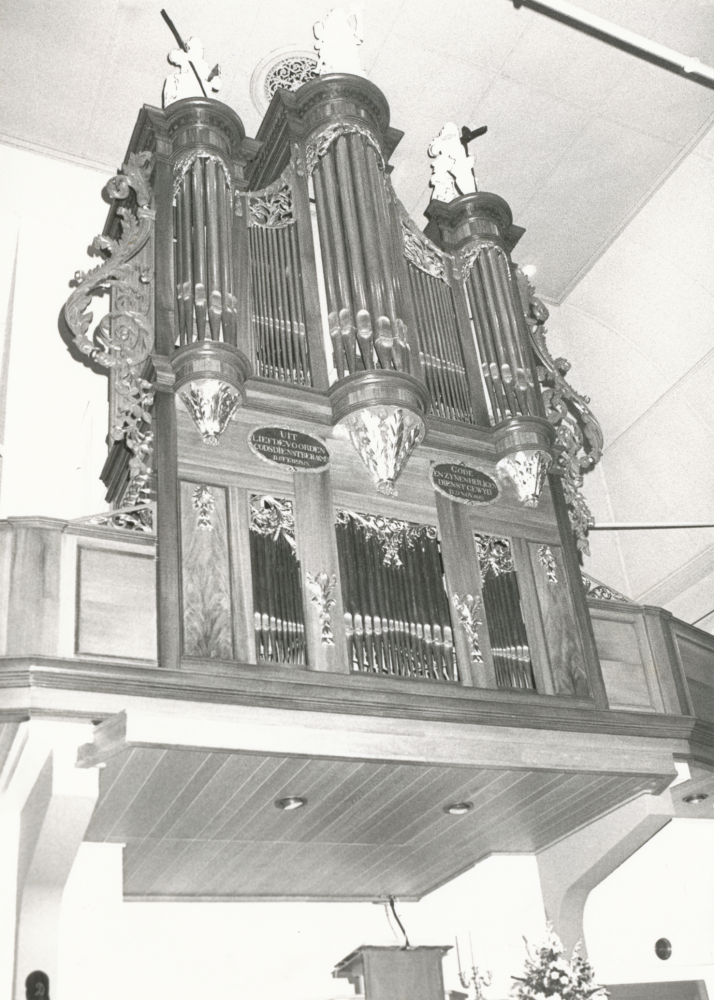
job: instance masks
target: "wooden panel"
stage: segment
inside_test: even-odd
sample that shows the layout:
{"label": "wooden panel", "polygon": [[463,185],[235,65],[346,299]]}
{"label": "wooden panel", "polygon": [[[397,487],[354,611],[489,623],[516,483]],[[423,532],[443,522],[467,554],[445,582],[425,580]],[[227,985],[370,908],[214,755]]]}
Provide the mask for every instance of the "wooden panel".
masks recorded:
{"label": "wooden panel", "polygon": [[58,650],[60,555],[62,522],[27,518],[11,522],[14,536],[12,553],[6,652],[9,656],[27,653],[55,656]]}
{"label": "wooden panel", "polygon": [[157,655],[156,592],[156,561],[152,556],[87,547],[80,545],[78,549],[78,594],[77,605],[76,652],[81,655],[96,655],[155,660]]}
{"label": "wooden panel", "polygon": [[714,653],[708,643],[694,641],[677,634],[676,639],[689,689],[695,713],[698,717],[714,722]]}
{"label": "wooden panel", "polygon": [[[86,837],[92,841],[124,842],[125,894],[134,898],[375,898],[390,893],[413,898],[424,894],[492,852],[534,852],[648,788],[647,777],[385,763],[136,748],[114,754],[100,774],[100,800]],[[276,808],[275,800],[289,794],[305,796],[307,806],[289,813]],[[474,809],[460,818],[444,812],[448,802],[471,800]]]}
{"label": "wooden panel", "polygon": [[180,488],[182,611],[183,655],[218,659],[233,659],[234,651],[226,490],[219,487],[181,481]]}
{"label": "wooden panel", "polygon": [[592,620],[600,662],[609,702],[611,708],[629,708],[654,710],[647,681],[646,667],[635,620],[612,620],[593,615]]}
{"label": "wooden panel", "polygon": [[527,546],[535,585],[550,665],[551,676],[556,694],[575,695],[588,698],[591,694],[584,653],[564,566],[562,547],[555,545],[547,546],[537,542],[528,542]]}

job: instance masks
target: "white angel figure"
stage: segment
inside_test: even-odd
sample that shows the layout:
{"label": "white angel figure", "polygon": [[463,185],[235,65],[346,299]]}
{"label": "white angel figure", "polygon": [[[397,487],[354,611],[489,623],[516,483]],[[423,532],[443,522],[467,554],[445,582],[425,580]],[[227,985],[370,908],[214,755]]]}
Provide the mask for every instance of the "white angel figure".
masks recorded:
{"label": "white angel figure", "polygon": [[475,159],[473,155],[468,155],[461,142],[456,125],[450,122],[445,124],[441,131],[428,147],[428,155],[435,161],[431,164],[432,172],[430,183],[433,189],[432,198],[448,203],[460,195],[477,192],[476,183],[473,171]]}
{"label": "white angel figure", "polygon": [[206,96],[211,96],[220,90],[222,83],[219,64],[210,69],[203,57],[204,45],[198,37],[192,37],[186,43],[186,50],[178,49],[170,50],[167,60],[179,69],[166,77],[163,90],[163,108],[167,107],[175,101],[186,98],[204,96],[196,74],[202,81]]}
{"label": "white angel figure", "polygon": [[326,14],[323,20],[315,23],[312,29],[316,39],[315,47],[318,57],[316,72],[320,76],[330,73],[348,73],[362,76],[366,75],[360,64],[358,49],[363,40],[362,28],[363,14],[361,5],[354,5],[349,14],[341,7],[335,7]]}

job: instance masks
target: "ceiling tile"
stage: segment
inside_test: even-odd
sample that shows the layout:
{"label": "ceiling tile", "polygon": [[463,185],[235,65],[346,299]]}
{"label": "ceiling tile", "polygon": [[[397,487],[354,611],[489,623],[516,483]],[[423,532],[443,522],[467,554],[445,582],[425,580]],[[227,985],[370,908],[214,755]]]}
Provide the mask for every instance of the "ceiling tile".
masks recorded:
{"label": "ceiling tile", "polygon": [[553,19],[543,17],[533,23],[521,37],[500,70],[503,74],[558,97],[567,94],[569,100],[587,107],[597,107],[610,94],[630,67],[632,56]]}
{"label": "ceiling tile", "polygon": [[672,159],[674,148],[663,140],[630,130],[600,118],[594,118],[587,128],[568,149],[534,201],[523,212],[518,222],[528,229],[518,248],[518,259],[528,259],[538,267],[539,290],[547,297],[559,300],[572,282],[577,279],[586,264],[603,252],[617,228],[624,224],[630,211],[649,194]]}

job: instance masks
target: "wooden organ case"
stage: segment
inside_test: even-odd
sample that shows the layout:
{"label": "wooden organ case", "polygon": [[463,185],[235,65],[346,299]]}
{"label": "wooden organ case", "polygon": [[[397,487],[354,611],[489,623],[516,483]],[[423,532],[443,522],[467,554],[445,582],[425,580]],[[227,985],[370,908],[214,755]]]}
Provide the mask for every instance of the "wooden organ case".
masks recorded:
{"label": "wooden organ case", "polygon": [[146,523],[155,515],[158,546],[159,665],[170,669],[196,669],[201,664],[253,664],[260,670],[317,671],[436,683],[448,688],[534,699],[556,695],[603,707],[603,688],[580,576],[573,526],[584,534],[578,478],[598,447],[595,425],[546,352],[541,304],[510,256],[521,234],[503,198],[480,192],[429,205],[426,235],[408,217],[391,186],[388,160],[402,134],[390,127],[388,103],[375,85],[358,76],[332,74],[275,95],[255,140],[246,138],[239,116],[218,101],[196,97],[140,113],[124,169],[109,187],[114,199],[103,242],[108,255],[100,276],[112,299],[102,342],[87,339],[82,313],[92,292],[89,272],[66,310],[81,349],[110,368],[113,446],[103,474],[115,509]]}

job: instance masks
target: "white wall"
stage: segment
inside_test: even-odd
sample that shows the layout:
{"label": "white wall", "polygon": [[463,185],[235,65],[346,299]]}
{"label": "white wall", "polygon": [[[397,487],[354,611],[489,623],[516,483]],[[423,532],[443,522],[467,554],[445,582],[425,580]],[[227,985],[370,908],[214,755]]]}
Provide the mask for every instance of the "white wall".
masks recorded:
{"label": "white wall", "polygon": [[[99,172],[0,144],[0,172],[3,178],[3,197],[0,201],[0,371],[5,373],[6,395],[0,378],[0,446],[3,452],[0,503],[0,517],[40,514],[69,519],[104,509],[104,489],[98,478],[106,456],[107,410],[107,380],[72,359],[58,329],[59,312],[70,292],[69,283],[76,271],[96,266],[99,260],[87,257],[87,247],[103,227],[108,208],[100,193],[108,177]],[[103,315],[101,302],[94,317]]]}

